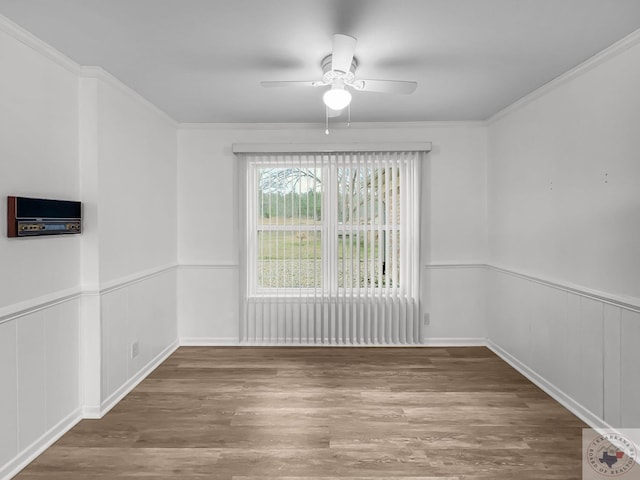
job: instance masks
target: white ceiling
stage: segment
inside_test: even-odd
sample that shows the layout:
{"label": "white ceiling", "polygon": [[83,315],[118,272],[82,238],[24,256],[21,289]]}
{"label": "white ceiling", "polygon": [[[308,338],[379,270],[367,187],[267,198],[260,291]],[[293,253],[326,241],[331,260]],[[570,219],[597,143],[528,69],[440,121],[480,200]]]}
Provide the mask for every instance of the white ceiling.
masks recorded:
{"label": "white ceiling", "polygon": [[357,73],[358,78],[416,80],[419,88],[410,97],[357,92],[352,103],[352,121],[483,120],[640,27],[640,0],[0,0],[0,13],[83,65],[101,66],[180,122],[321,122],[324,118],[320,88],[264,89],[258,84],[262,80],[315,80],[321,78],[320,60],[330,52],[332,33],[343,33],[358,37],[356,56],[360,64]]}

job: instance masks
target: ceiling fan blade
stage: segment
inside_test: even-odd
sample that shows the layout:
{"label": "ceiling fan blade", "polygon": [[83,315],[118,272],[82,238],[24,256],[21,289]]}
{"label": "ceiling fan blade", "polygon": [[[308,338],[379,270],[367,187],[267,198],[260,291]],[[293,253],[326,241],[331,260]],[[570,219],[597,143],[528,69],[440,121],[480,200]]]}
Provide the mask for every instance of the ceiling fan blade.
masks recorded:
{"label": "ceiling fan blade", "polygon": [[351,68],[357,40],[353,37],[341,34],[334,34],[333,38],[332,55],[332,70],[344,73],[348,73]]}
{"label": "ceiling fan blade", "polygon": [[262,81],[260,83],[262,87],[270,88],[273,87],[316,87],[322,85],[322,82],[306,81]]}
{"label": "ceiling fan blade", "polygon": [[417,89],[417,82],[409,81],[381,80],[359,80],[353,83],[354,88],[359,91],[374,92],[401,94],[411,94]]}

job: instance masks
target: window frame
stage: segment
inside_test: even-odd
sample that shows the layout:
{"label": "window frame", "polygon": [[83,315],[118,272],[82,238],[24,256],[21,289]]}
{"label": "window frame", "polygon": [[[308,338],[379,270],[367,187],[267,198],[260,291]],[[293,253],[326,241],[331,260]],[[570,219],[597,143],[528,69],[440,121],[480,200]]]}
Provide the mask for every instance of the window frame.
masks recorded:
{"label": "window frame", "polygon": [[[279,161],[249,161],[247,167],[247,203],[252,206],[247,211],[255,213],[254,219],[247,217],[247,243],[246,260],[249,267],[248,286],[247,296],[251,298],[270,298],[315,299],[319,291],[337,298],[339,290],[360,290],[360,296],[366,296],[365,290],[370,293],[389,289],[389,277],[383,273],[385,284],[360,287],[339,286],[339,275],[340,267],[339,234],[347,232],[368,233],[383,232],[385,236],[391,234],[402,235],[403,225],[399,220],[393,225],[386,222],[382,224],[374,223],[353,225],[339,221],[339,186],[338,169],[345,168],[334,161],[336,154],[326,154],[330,159],[319,164],[315,161],[301,160],[295,168],[309,168],[321,170],[321,222],[315,225],[305,225],[303,229],[296,225],[271,225],[266,228],[258,219],[259,212],[260,170],[268,168],[291,168],[291,163],[285,160]],[[259,246],[259,233],[264,231],[291,232],[313,231],[321,234],[321,255],[320,287],[262,287],[258,284]],[[376,259],[378,266],[384,273],[384,260]],[[400,266],[404,255],[400,254],[397,258]],[[372,169],[384,169],[373,164]],[[387,257],[386,244],[383,258]],[[404,189],[403,184],[399,182],[398,187]]]}

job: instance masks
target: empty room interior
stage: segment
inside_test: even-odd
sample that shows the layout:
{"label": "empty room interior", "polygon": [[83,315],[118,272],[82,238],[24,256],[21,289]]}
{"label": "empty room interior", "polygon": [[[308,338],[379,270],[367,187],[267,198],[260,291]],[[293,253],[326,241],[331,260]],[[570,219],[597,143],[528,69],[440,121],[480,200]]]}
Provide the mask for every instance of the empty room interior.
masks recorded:
{"label": "empty room interior", "polygon": [[640,3],[636,0],[180,0],[0,0],[0,396],[0,479],[103,480],[119,478],[246,480],[500,480],[567,480],[640,477],[640,154]]}

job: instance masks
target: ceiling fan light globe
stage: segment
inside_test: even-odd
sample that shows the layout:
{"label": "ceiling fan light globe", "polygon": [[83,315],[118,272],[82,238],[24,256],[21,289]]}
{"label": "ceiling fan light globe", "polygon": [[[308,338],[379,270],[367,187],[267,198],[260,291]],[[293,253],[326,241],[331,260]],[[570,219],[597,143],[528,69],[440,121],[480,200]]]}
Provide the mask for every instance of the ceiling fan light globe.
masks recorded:
{"label": "ceiling fan light globe", "polygon": [[345,108],[350,104],[352,97],[350,92],[343,88],[332,88],[325,92],[323,96],[323,101],[326,106],[332,110],[339,111]]}

